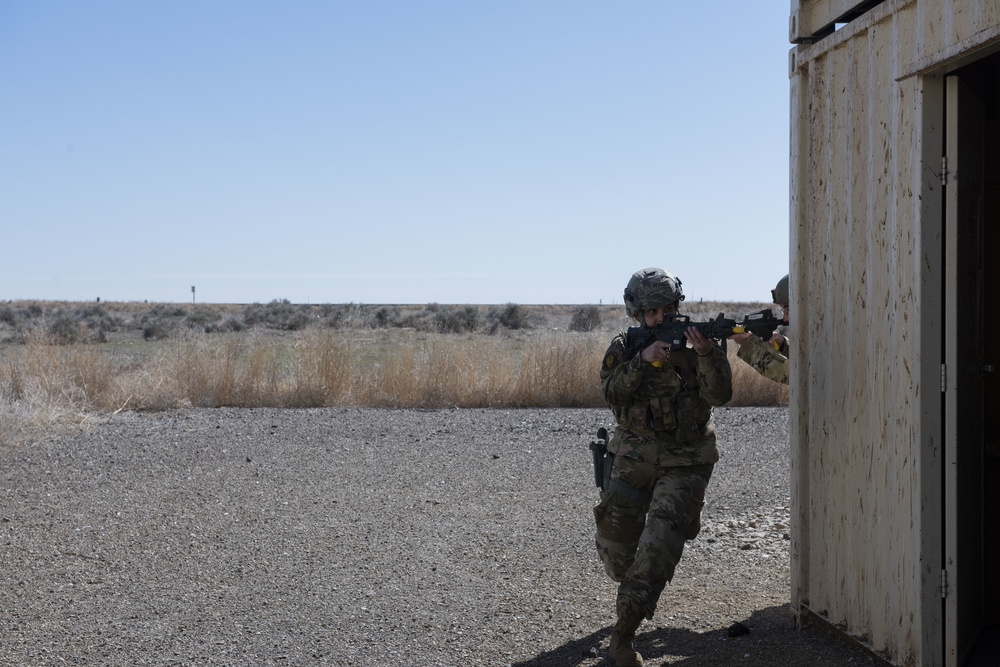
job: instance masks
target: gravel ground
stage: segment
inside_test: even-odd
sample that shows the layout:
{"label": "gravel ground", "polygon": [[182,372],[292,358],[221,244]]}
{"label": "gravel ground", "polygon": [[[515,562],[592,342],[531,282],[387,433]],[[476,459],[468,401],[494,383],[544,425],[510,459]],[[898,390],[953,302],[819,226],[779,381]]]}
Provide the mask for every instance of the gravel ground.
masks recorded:
{"label": "gravel ground", "polygon": [[[152,413],[121,413],[82,432],[1,452],[0,539],[0,665],[251,665],[595,667],[606,664],[616,586],[606,578],[593,548],[592,505],[597,501],[588,446],[598,426],[610,425],[608,410],[310,410],[216,409]],[[789,613],[787,408],[725,408],[715,411],[722,456],[709,490],[701,537],[690,544],[653,620],[642,625],[636,644],[650,665],[826,666],[878,664],[866,651],[811,627],[797,632]],[[750,633],[730,638],[728,628],[739,621]]]}

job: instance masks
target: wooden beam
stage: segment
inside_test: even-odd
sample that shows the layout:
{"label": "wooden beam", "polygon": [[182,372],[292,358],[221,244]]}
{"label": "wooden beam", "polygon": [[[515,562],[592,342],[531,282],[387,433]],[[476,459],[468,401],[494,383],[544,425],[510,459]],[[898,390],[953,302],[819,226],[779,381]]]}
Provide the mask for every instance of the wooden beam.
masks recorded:
{"label": "wooden beam", "polygon": [[884,0],[792,0],[789,28],[789,39],[791,43],[802,44],[813,43],[835,31],[836,25],[849,22],[881,3]]}

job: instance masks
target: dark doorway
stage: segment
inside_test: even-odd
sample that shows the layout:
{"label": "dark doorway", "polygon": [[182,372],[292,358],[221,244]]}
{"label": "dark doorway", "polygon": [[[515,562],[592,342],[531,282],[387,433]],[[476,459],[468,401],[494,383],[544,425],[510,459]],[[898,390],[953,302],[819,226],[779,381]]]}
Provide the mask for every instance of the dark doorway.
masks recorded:
{"label": "dark doorway", "polygon": [[[957,346],[948,360],[948,383],[956,382],[956,404],[946,417],[958,421],[950,427],[955,435],[954,450],[948,462],[958,469],[954,476],[945,475],[945,483],[959,486],[944,496],[956,505],[945,512],[947,541],[948,594],[955,597],[946,602],[946,621],[954,633],[946,663],[972,667],[1000,662],[1000,372],[1000,355],[994,342],[1000,329],[1000,53],[953,72],[948,88],[950,125],[957,120],[957,128],[948,133],[948,188],[957,192],[957,201],[953,200],[946,243],[951,245],[946,256],[955,264],[950,272],[953,281],[946,292],[954,305],[946,309],[957,321],[950,327],[956,338],[945,346]],[[961,157],[952,159],[956,148]]]}

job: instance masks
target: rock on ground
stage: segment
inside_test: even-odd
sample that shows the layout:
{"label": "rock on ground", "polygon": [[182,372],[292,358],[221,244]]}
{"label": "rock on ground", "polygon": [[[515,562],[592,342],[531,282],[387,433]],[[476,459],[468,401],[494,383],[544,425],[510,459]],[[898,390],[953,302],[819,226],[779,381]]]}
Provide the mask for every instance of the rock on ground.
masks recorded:
{"label": "rock on ground", "polygon": [[[611,426],[608,410],[544,410],[208,409],[154,413],[121,413],[81,432],[0,452],[3,484],[0,499],[0,665],[250,665],[595,667],[606,664],[615,593],[594,552],[591,509],[597,498],[588,445],[599,425]],[[636,645],[651,665],[821,666],[877,664],[870,653],[814,629],[795,630],[789,610],[787,408],[722,408],[715,413],[722,457],[709,490],[701,536],[689,546],[652,622],[643,623]],[[727,630],[738,622],[750,633],[730,637]]]}

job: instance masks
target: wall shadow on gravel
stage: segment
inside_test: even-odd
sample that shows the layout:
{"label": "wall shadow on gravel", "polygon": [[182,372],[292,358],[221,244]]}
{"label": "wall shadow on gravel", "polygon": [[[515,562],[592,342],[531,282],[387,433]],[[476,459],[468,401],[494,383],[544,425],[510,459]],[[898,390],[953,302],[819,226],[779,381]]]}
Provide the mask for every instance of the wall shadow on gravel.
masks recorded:
{"label": "wall shadow on gravel", "polygon": [[[647,622],[641,627],[634,645],[643,656],[647,665],[665,665],[685,667],[720,667],[734,665],[742,667],[829,667],[849,664],[859,666],[880,666],[885,664],[880,658],[861,647],[812,628],[796,629],[789,607],[785,604],[753,612],[749,618],[731,620],[741,623],[749,629],[749,634],[729,637],[729,626],[699,632],[686,628],[652,627]],[[574,640],[527,661],[513,663],[511,667],[607,667],[613,664],[606,652],[611,626],[582,638]],[[597,647],[597,656],[591,650]]]}

